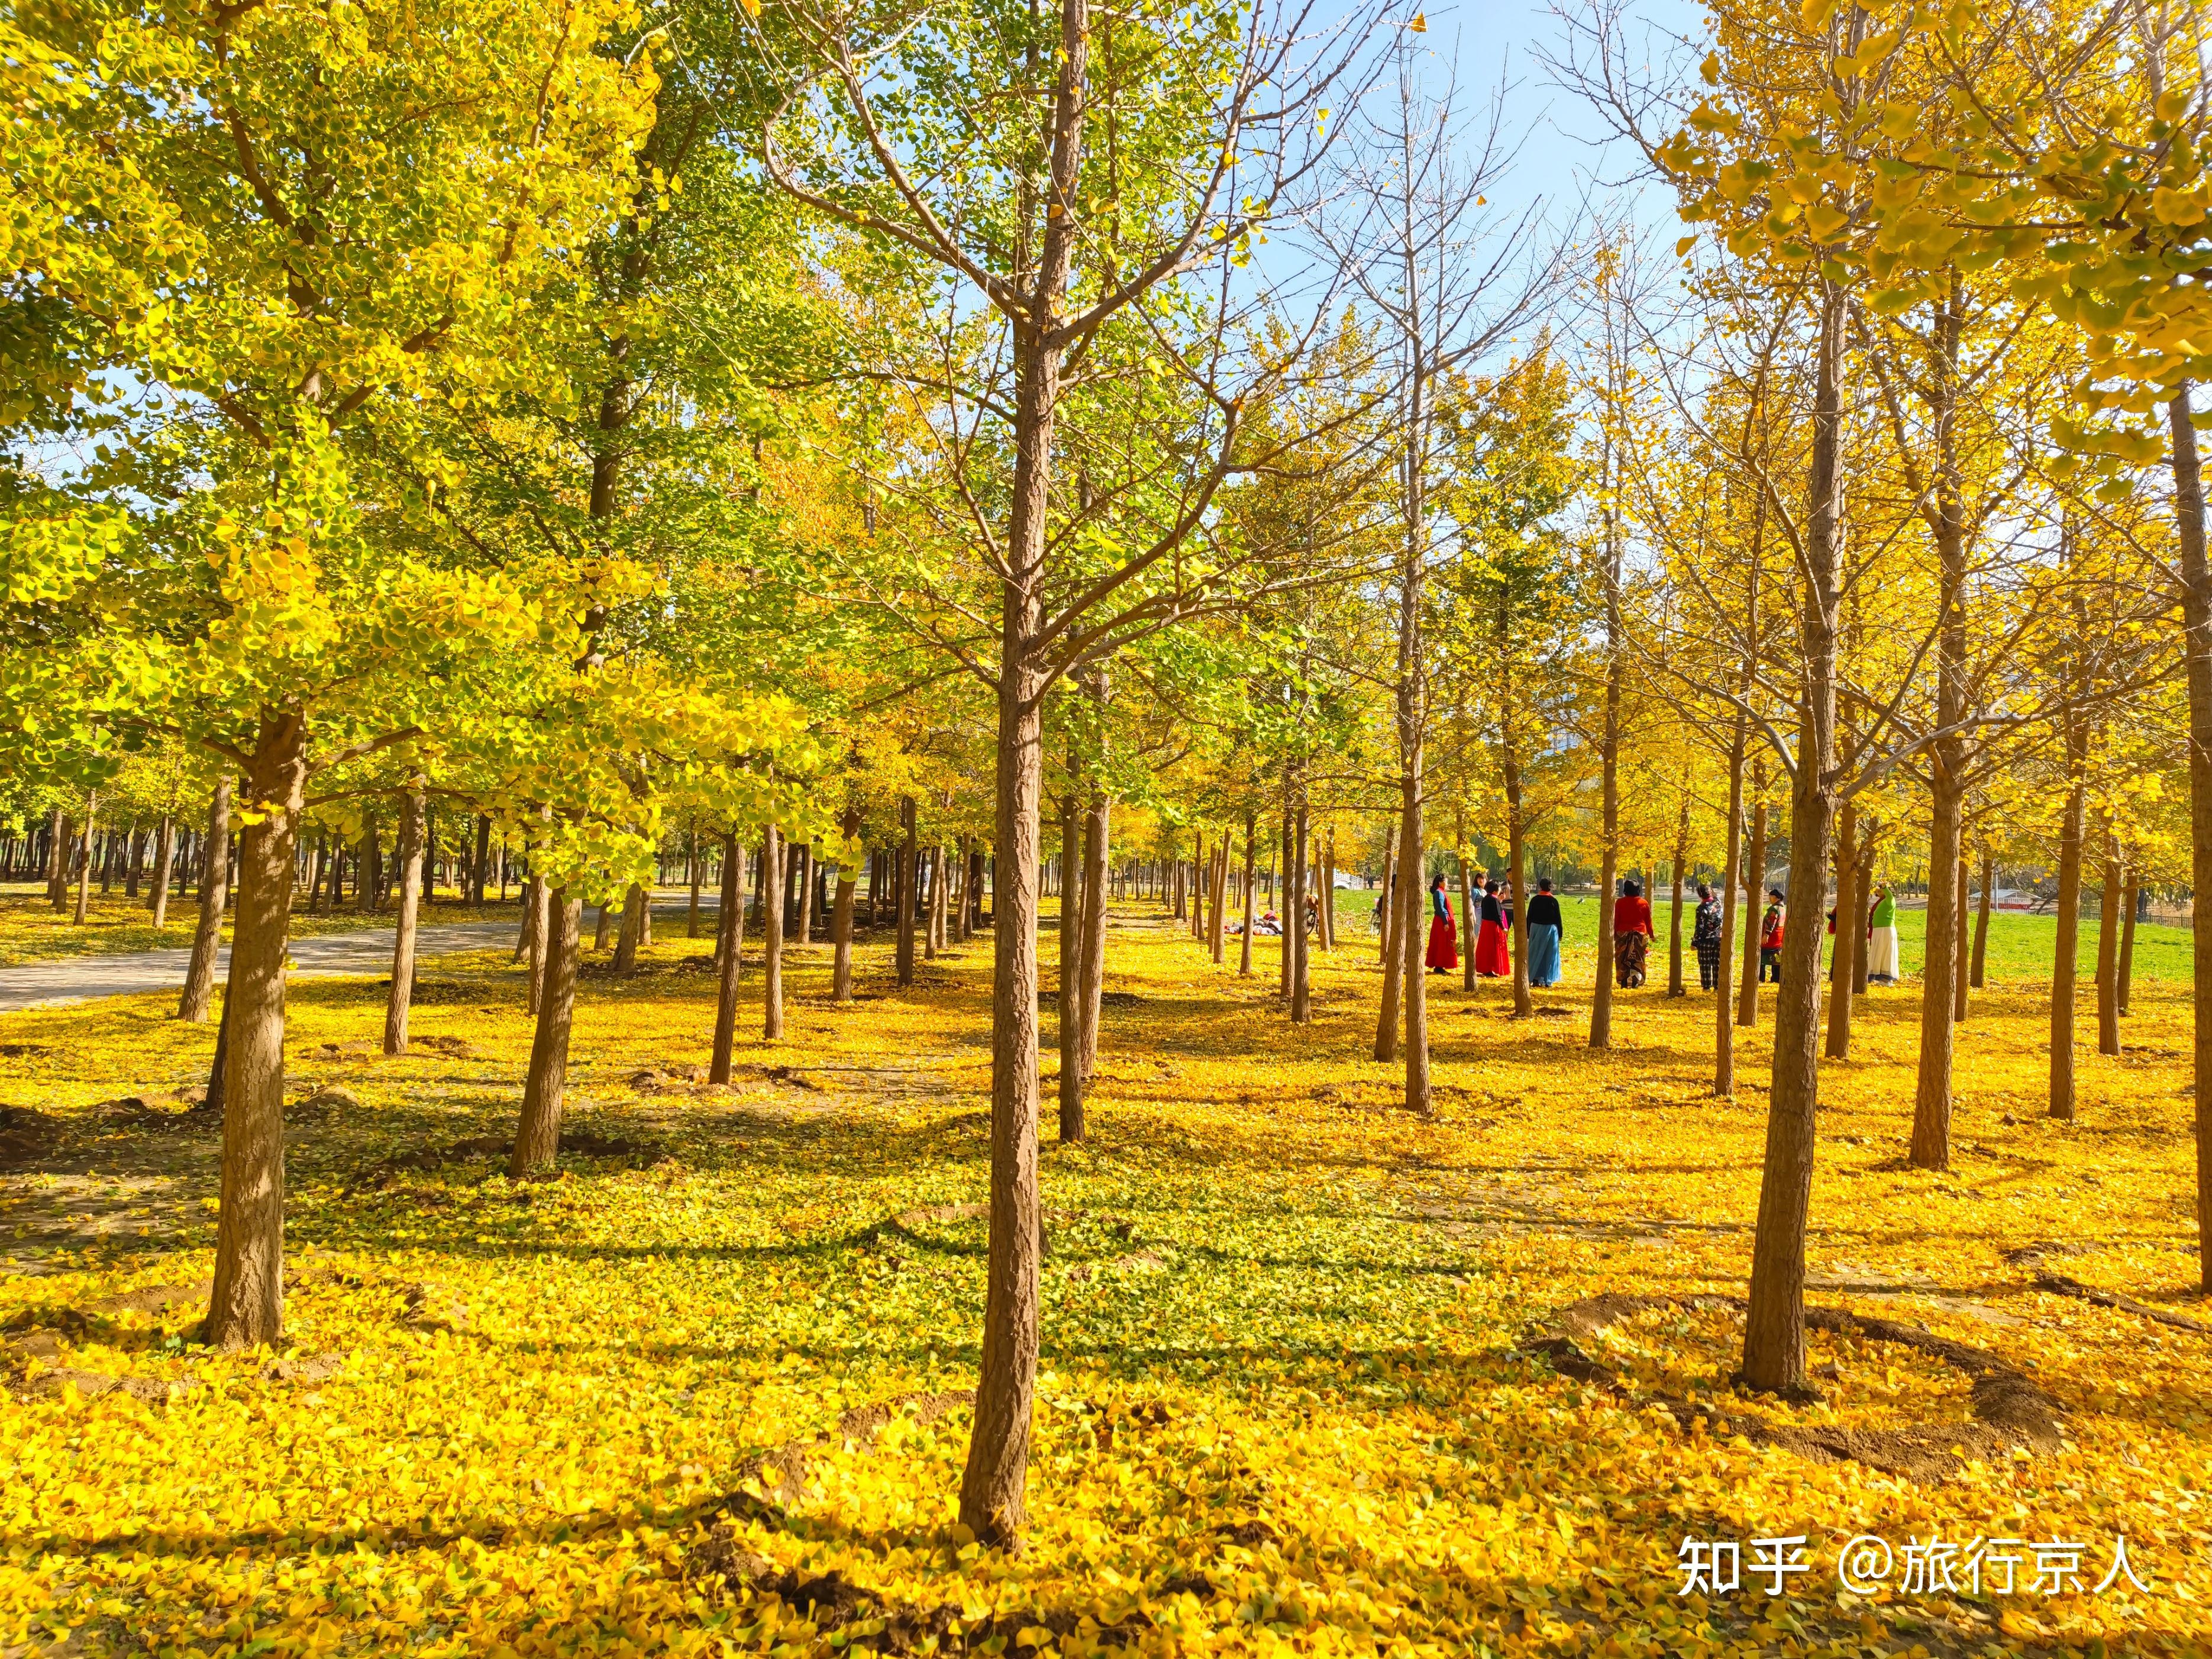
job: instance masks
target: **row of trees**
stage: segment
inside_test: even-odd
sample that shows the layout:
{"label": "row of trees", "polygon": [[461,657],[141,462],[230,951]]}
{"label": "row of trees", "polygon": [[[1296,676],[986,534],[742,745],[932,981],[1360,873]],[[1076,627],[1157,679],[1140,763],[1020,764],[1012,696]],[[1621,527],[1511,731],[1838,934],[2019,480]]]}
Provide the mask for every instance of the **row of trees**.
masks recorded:
{"label": "row of trees", "polygon": [[[1761,1388],[1802,1388],[1802,1287],[1822,1018],[1819,917],[1832,874],[1848,915],[1884,859],[1928,872],[1929,929],[1914,1161],[1947,1160],[1966,872],[2053,847],[2062,896],[2212,876],[2212,638],[2191,416],[2202,99],[2179,37],[2099,15],[1717,10],[1696,95],[1635,73],[1613,13],[1574,13],[1555,63],[1673,186],[1695,232],[1667,263],[1586,202],[1558,215],[1494,206],[1516,139],[1457,95],[1417,13],[1241,8],[857,10],[803,0],[724,11],[456,0],[310,14],[258,4],[188,14],[107,3],[3,22],[15,224],[4,309],[0,751],[20,840],[85,884],[100,830],[135,871],[143,830],[196,875],[202,906],[185,1018],[210,1010],[216,924],[235,913],[218,1048],[226,1146],[210,1340],[282,1336],[283,966],[292,915],[350,880],[398,915],[389,1044],[404,1045],[414,927],[441,852],[479,899],[516,874],[536,1027],[513,1156],[518,1175],[556,1157],[586,906],[626,967],[651,929],[646,891],[673,867],[718,895],[712,1075],[730,1076],[754,894],[764,1038],[781,1039],[784,928],[827,920],[845,998],[859,892],[891,896],[897,971],[993,924],[992,1226],[981,1385],[960,1517],[987,1542],[1019,1539],[1039,1329],[1042,913],[1056,852],[1059,1133],[1080,1139],[1102,1021],[1106,903],[1130,856],[1158,863],[1216,960],[1255,973],[1251,910],[1264,869],[1291,919],[1343,869],[1382,874],[1407,922],[1443,858],[1468,913],[1478,858],[1527,892],[1539,864],[1718,872],[1732,965],[1767,871],[1787,862],[1791,911],[1745,1376]],[[1422,927],[1386,924],[1376,1053],[1431,1109]],[[1328,904],[1313,944],[1292,921],[1277,963],[1287,1018],[1310,1017],[1309,950],[1341,949]],[[1734,1030],[1758,1016],[1749,975],[1716,1000],[1716,1089],[1735,1087]],[[1613,1042],[1607,905],[1589,1041]],[[1848,1042],[1852,975],[1840,973],[1825,1024],[1832,1053]],[[2073,1109],[2071,1023],[2054,1049],[2053,1109]],[[2062,940],[2053,1018],[2072,1019],[2071,941]],[[1510,997],[1531,1012],[1522,936]]]}

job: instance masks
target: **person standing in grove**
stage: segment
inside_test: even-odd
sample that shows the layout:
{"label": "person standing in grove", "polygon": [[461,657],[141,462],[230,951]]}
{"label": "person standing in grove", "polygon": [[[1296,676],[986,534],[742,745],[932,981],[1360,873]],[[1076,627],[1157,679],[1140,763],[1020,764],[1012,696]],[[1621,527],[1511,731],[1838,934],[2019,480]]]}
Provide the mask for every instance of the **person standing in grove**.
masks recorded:
{"label": "person standing in grove", "polygon": [[1621,988],[1639,988],[1645,981],[1646,963],[1653,933],[1650,903],[1643,896],[1639,882],[1631,879],[1624,882],[1622,894],[1614,905],[1614,945],[1616,983]]}
{"label": "person standing in grove", "polygon": [[1785,927],[1786,908],[1783,890],[1770,887],[1768,905],[1763,918],[1760,935],[1759,981],[1764,983],[1771,981],[1778,985],[1781,981],[1780,961]]}
{"label": "person standing in grove", "polygon": [[1891,888],[1886,884],[1878,884],[1869,917],[1868,979],[1874,983],[1893,984],[1898,978],[1899,962],[1899,939],[1895,923],[1895,901]]}
{"label": "person standing in grove", "polygon": [[1702,990],[1710,991],[1717,989],[1718,967],[1722,945],[1722,908],[1710,885],[1700,882],[1696,889],[1698,902],[1694,918],[1692,944],[1698,960]]}
{"label": "person standing in grove", "polygon": [[1528,913],[1528,952],[1530,983],[1538,988],[1548,988],[1557,984],[1561,977],[1561,946],[1564,933],[1563,915],[1550,878],[1539,878],[1537,893],[1529,900]]}
{"label": "person standing in grove", "polygon": [[1431,973],[1445,973],[1458,968],[1455,921],[1446,891],[1446,878],[1440,873],[1432,878],[1429,890],[1432,917],[1425,957],[1425,963]]}
{"label": "person standing in grove", "polygon": [[1477,973],[1486,977],[1500,977],[1511,975],[1509,937],[1504,928],[1504,913],[1499,893],[1499,884],[1494,878],[1485,881],[1480,905],[1480,927],[1475,950],[1474,962]]}

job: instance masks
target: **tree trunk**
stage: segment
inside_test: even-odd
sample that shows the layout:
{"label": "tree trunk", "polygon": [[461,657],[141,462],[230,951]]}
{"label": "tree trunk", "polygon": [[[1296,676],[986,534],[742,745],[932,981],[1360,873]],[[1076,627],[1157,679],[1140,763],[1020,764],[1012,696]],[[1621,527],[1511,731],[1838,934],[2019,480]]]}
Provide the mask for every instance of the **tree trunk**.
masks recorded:
{"label": "tree trunk", "polygon": [[94,799],[89,799],[76,863],[76,891],[73,917],[74,925],[83,926],[88,921],[90,878],[92,873],[94,842],[96,817]]}
{"label": "tree trunk", "polygon": [[518,1179],[554,1161],[558,1152],[580,951],[582,902],[562,886],[550,895],[545,973],[526,1087],[509,1166],[510,1176]]}
{"label": "tree trunk", "polygon": [[1479,933],[1479,917],[1476,908],[1473,866],[1467,851],[1468,837],[1463,822],[1457,826],[1460,911],[1458,922],[1463,991],[1473,993],[1479,988],[1474,947]]}
{"label": "tree trunk", "polygon": [[2120,1018],[2129,1017],[2130,1011],[2131,972],[2139,899],[2139,877],[2131,867],[2127,873],[2123,900],[2124,908],[2121,940],[2117,967],[2117,1012]]}
{"label": "tree trunk", "polygon": [[1994,872],[1993,856],[1985,851],[1980,863],[1980,890],[1978,899],[1970,980],[1972,989],[1984,989],[1987,941],[1993,902],[1992,891]]}
{"label": "tree trunk", "polygon": [[1383,922],[1381,946],[1383,977],[1379,1018],[1374,1055],[1377,1061],[1389,1063],[1397,1057],[1399,1006],[1403,956],[1401,936],[1402,917],[1406,908],[1401,900],[1398,853],[1400,828],[1394,825],[1387,840],[1384,860]]}
{"label": "tree trunk", "polygon": [[381,861],[378,830],[372,823],[365,831],[362,838],[360,872],[356,894],[356,910],[360,913],[371,913],[380,908]]}
{"label": "tree trunk", "polygon": [[1845,800],[1837,817],[1833,854],[1836,896],[1834,904],[1833,944],[1830,957],[1829,1010],[1825,1050],[1827,1059],[1848,1058],[1856,955],[1853,942],[1862,924],[1856,920],[1861,908],[1856,866],[1856,801]]}
{"label": "tree trunk", "polygon": [[[833,1002],[849,1005],[853,999],[853,966],[852,957],[858,871],[849,854],[840,855],[837,890],[832,920],[833,962]],[[860,829],[860,815],[857,809],[848,807],[841,822],[841,832],[848,842]]]}
{"label": "tree trunk", "polygon": [[1742,1380],[1753,1389],[1795,1395],[1805,1389],[1803,1300],[1806,1233],[1816,1147],[1821,915],[1835,801],[1836,628],[1838,596],[1841,401],[1840,375],[1845,309],[1843,291],[1824,280],[1818,334],[1800,629],[1802,687],[1792,799],[1790,912],[1776,1010],[1771,1086],[1747,1310]]}
{"label": "tree trunk", "polygon": [[[1743,981],[1739,992],[1735,1024],[1745,1029],[1755,1029],[1759,1006],[1761,927],[1765,906],[1765,868],[1768,834],[1768,806],[1763,797],[1765,785],[1764,760],[1754,760],[1752,773],[1754,797],[1749,849],[1743,879],[1747,904],[1742,963]],[[1785,943],[1789,928],[1797,924],[1785,917]]]}
{"label": "tree trunk", "polygon": [[46,893],[49,904],[57,910],[63,907],[67,869],[67,846],[70,836],[70,823],[61,808],[52,809],[47,831],[46,873]]}
{"label": "tree trunk", "polygon": [[1242,909],[1243,932],[1240,945],[1240,977],[1253,977],[1253,928],[1255,919],[1256,830],[1255,814],[1248,809],[1245,820],[1244,854],[1242,885]]}
{"label": "tree trunk", "polygon": [[1608,580],[1607,598],[1607,666],[1603,731],[1601,741],[1601,878],[1597,904],[1595,977],[1589,1044],[1595,1049],[1610,1049],[1614,984],[1614,906],[1620,878],[1619,792],[1618,767],[1623,674],[1616,581]]}
{"label": "tree trunk", "polygon": [[1297,784],[1293,825],[1293,858],[1290,866],[1292,888],[1290,905],[1286,908],[1285,940],[1291,957],[1290,1018],[1294,1024],[1310,1024],[1311,1015],[1309,940],[1305,923],[1310,834],[1310,812],[1302,768]]}
{"label": "tree trunk", "polygon": [[1958,983],[1964,966],[1958,959],[1960,884],[1953,877],[1960,866],[1962,800],[1950,763],[1940,744],[1932,768],[1929,870],[1918,1068],[1910,1161],[1913,1167],[1936,1170],[1948,1168]]}
{"label": "tree trunk", "polygon": [[1855,925],[1852,935],[1851,983],[1854,997],[1863,996],[1869,989],[1869,979],[1871,895],[1876,866],[1875,856],[1880,828],[1879,821],[1870,818],[1862,834],[1853,863]]}
{"label": "tree trunk", "polygon": [[686,937],[693,939],[700,937],[700,919],[704,860],[696,824],[690,830],[687,864],[688,899]]}
{"label": "tree trunk", "polygon": [[155,865],[148,896],[153,928],[158,932],[165,928],[176,840],[176,826],[174,815],[165,813],[161,818],[157,832]]}
{"label": "tree trunk", "polygon": [[178,1017],[186,1023],[204,1023],[212,991],[222,920],[228,896],[231,780],[226,775],[216,781],[212,793],[200,886],[198,916]]}
{"label": "tree trunk", "polygon": [[1082,1071],[1079,1053],[1082,1012],[1081,965],[1084,958],[1080,836],[1082,815],[1076,789],[1079,775],[1076,756],[1071,751],[1067,763],[1068,783],[1061,802],[1058,939],[1058,1009],[1057,1015],[1059,1138],[1063,1144],[1079,1143],[1084,1137]]}
{"label": "tree trunk", "polygon": [[[1393,822],[1382,834],[1382,888],[1380,891],[1380,901],[1382,904],[1382,923],[1376,931],[1376,957],[1389,969],[1396,933],[1391,933],[1391,913],[1398,903],[1398,826]],[[1398,1018],[1395,1006],[1389,1016],[1389,1024],[1395,1024]],[[1385,984],[1389,981],[1389,973],[1385,972]]]}
{"label": "tree trunk", "polygon": [[[1721,888],[1722,921],[1715,1006],[1716,1038],[1714,1091],[1717,1097],[1732,1098],[1735,1086],[1734,1018],[1731,973],[1735,964],[1736,928],[1741,902],[1744,769],[1748,735],[1745,718],[1739,714],[1734,721],[1729,764],[1729,792]],[[1761,913],[1754,901],[1745,920],[1752,933],[1757,930],[1751,920]]]}
{"label": "tree trunk", "polygon": [[[2212,893],[2212,567],[2206,555],[2203,498],[2196,432],[2191,413],[2191,388],[2185,382],[2168,404],[2182,581],[2190,736],[2193,982],[2192,1005],[2197,1010],[2212,1009],[2212,906],[2203,896]],[[2197,1216],[2199,1231],[2201,1287],[2212,1293],[2212,1018],[2197,1018],[2193,1024],[2194,1127],[2197,1157]]]}
{"label": "tree trunk", "polygon": [[1968,932],[1969,866],[1964,853],[1963,830],[1960,838],[1960,854],[1956,862],[1955,896],[1954,908],[1954,945],[1952,961],[1954,1026],[1965,1022],[1968,1011],[1968,989],[1966,969],[1968,949]]}
{"label": "tree trunk", "polygon": [[228,1350],[278,1344],[283,1335],[283,1123],[285,976],[297,825],[307,775],[306,723],[298,711],[264,714],[245,782],[250,820],[240,836],[239,896],[225,1000],[231,1029],[225,1059],[222,1176],[214,1282],[204,1336],[210,1345]]}
{"label": "tree trunk", "polygon": [[613,972],[625,976],[634,972],[642,934],[645,888],[633,882],[627,890],[612,963]]}
{"label": "tree trunk", "polygon": [[[814,903],[815,858],[811,842],[801,844],[798,850],[799,869],[798,918],[796,944],[802,948],[811,946]],[[943,945],[943,927],[940,920],[939,944]],[[940,919],[944,913],[940,904]]]}
{"label": "tree trunk", "polygon": [[398,850],[400,888],[397,913],[393,964],[384,1031],[383,1051],[389,1057],[406,1054],[423,860],[423,793],[416,785],[402,793]]}
{"label": "tree trunk", "polygon": [[771,823],[765,830],[761,857],[763,961],[763,1039],[769,1042],[780,1041],[783,1034],[784,1016],[781,962],[785,921],[783,883],[786,873],[783,842],[779,829]]}
{"label": "tree trunk", "polygon": [[897,852],[898,866],[894,884],[896,934],[896,981],[902,987],[912,986],[915,981],[916,887],[918,878],[918,853],[916,834],[916,804],[910,796],[901,799],[899,814],[903,836]]}
{"label": "tree trunk", "polygon": [[1671,894],[1668,998],[1680,998],[1686,995],[1683,970],[1682,914],[1684,899],[1684,866],[1687,854],[1689,799],[1687,781],[1686,776],[1678,816],[1677,831],[1670,866]]}
{"label": "tree trunk", "polygon": [[1225,911],[1230,880],[1230,866],[1232,842],[1231,836],[1225,832],[1218,840],[1212,867],[1208,944],[1210,955],[1215,965],[1224,965],[1225,959]]}
{"label": "tree trunk", "polygon": [[479,815],[477,820],[476,835],[471,867],[470,902],[479,908],[483,904],[489,857],[490,817],[487,815]]}
{"label": "tree trunk", "polygon": [[[722,866],[716,926],[718,957],[716,1012],[712,1046],[709,1082],[725,1085],[730,1081],[740,979],[744,895],[743,889],[744,855],[733,830],[722,836]],[[849,997],[849,961],[848,957],[847,990]]]}
{"label": "tree trunk", "polygon": [[2121,1053],[2118,1028],[2118,945],[2122,875],[2118,842],[2107,820],[2104,830],[2105,854],[2100,889],[2100,909],[2098,962],[2099,1051],[2109,1056]]}
{"label": "tree trunk", "polygon": [[1079,978],[1080,1021],[1078,1049],[1079,1073],[1086,1087],[1096,1073],[1103,1014],[1103,998],[1106,945],[1106,873],[1109,860],[1110,798],[1096,782],[1085,817],[1084,850],[1082,936],[1083,951]]}
{"label": "tree trunk", "polygon": [[218,1029],[205,1099],[202,1103],[208,1111],[219,1116],[223,1108],[230,1024],[230,1004],[226,986],[223,1011],[217,1019]]}
{"label": "tree trunk", "polygon": [[2067,735],[2070,781],[2061,829],[2056,947],[2051,1007],[2051,1053],[2048,1116],[2069,1121],[2075,1116],[2075,1039],[2079,908],[2085,794],[2081,773],[2085,742],[2080,719],[2069,717]]}
{"label": "tree trunk", "polygon": [[[1319,911],[1322,949],[1333,952],[1337,941],[1334,896],[1337,869],[1334,849],[1334,827],[1328,826],[1324,837]],[[1224,860],[1225,867],[1227,848],[1224,842]]]}
{"label": "tree trunk", "polygon": [[1533,1000],[1528,975],[1527,941],[1528,915],[1526,834],[1523,816],[1523,781],[1518,753],[1509,748],[1505,753],[1504,776],[1508,809],[1508,878],[1513,902],[1512,945],[1512,983],[1515,1018],[1526,1019],[1534,1016]]}
{"label": "tree trunk", "polygon": [[526,898],[527,918],[526,928],[528,936],[526,1012],[534,1019],[540,1012],[546,974],[550,924],[550,913],[551,889],[535,870]]}

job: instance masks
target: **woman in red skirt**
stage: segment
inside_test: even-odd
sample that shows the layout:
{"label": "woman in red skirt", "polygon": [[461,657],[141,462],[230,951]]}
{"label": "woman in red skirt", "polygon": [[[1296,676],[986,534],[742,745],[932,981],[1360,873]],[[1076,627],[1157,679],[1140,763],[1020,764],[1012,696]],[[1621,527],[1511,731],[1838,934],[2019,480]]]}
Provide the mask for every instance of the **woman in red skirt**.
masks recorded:
{"label": "woman in red skirt", "polygon": [[1458,965],[1455,923],[1445,890],[1445,877],[1440,873],[1433,878],[1430,887],[1432,918],[1424,962],[1431,972],[1442,973],[1455,969]]}
{"label": "woman in red skirt", "polygon": [[1504,915],[1497,881],[1486,880],[1480,906],[1481,923],[1475,950],[1474,964],[1477,973],[1486,977],[1509,976],[1512,971],[1509,935],[1504,926]]}

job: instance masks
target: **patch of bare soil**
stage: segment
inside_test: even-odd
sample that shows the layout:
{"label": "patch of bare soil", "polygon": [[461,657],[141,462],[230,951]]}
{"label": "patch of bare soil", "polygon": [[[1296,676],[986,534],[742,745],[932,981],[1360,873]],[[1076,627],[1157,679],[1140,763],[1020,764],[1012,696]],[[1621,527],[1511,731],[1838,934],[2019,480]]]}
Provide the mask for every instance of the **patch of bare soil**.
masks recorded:
{"label": "patch of bare soil", "polygon": [[31,1168],[45,1158],[60,1139],[61,1120],[31,1108],[0,1105],[0,1172]]}
{"label": "patch of bare soil", "polygon": [[1950,1365],[1972,1379],[1972,1424],[1905,1424],[1894,1428],[1869,1429],[1777,1424],[1753,1413],[1726,1411],[1711,1402],[1638,1394],[1581,1345],[1615,1322],[1650,1309],[1678,1306],[1698,1310],[1744,1305],[1735,1297],[1653,1297],[1607,1294],[1571,1304],[1522,1346],[1525,1352],[1544,1355],[1562,1374],[1612,1391],[1640,1407],[1658,1407],[1685,1428],[1698,1425],[1717,1437],[1743,1436],[1756,1444],[1777,1446],[1820,1462],[1854,1462],[1927,1484],[1956,1474],[1963,1464],[2022,1448],[2046,1452],[2058,1446],[2061,1407],[2037,1384],[2002,1357],[1912,1326],[1832,1308],[1807,1308],[1807,1328],[1904,1346]]}
{"label": "patch of bare soil", "polygon": [[[348,1192],[389,1188],[410,1173],[428,1172],[453,1164],[489,1158],[505,1159],[513,1152],[513,1139],[507,1136],[483,1136],[470,1138],[380,1160],[358,1172],[347,1184]],[[642,1169],[665,1163],[673,1156],[664,1144],[653,1140],[606,1136],[586,1131],[563,1131],[557,1148],[560,1156],[622,1161],[628,1168]]]}
{"label": "patch of bare soil", "polygon": [[2066,1276],[2047,1272],[2037,1273],[2034,1282],[2039,1289],[2080,1298],[2096,1305],[2131,1313],[2166,1327],[2204,1334],[2212,1334],[2212,1324],[2174,1311],[2150,1305],[2121,1293],[2101,1291]]}
{"label": "patch of bare soil", "polygon": [[[972,1390],[905,1395],[844,1413],[833,1430],[754,1455],[739,1467],[742,1486],[708,1507],[723,1515],[684,1557],[684,1575],[696,1583],[782,1601],[844,1651],[958,1654],[1013,1652],[1024,1629],[1041,1626],[1064,1638],[1081,1630],[1096,1648],[1126,1650],[1156,1639],[1153,1621],[1142,1613],[1103,1627],[1086,1618],[1086,1608],[1029,1607],[969,1618],[955,1604],[925,1606],[894,1601],[835,1571],[819,1576],[783,1567],[750,1546],[741,1525],[748,1521],[780,1528],[805,1490],[809,1458],[840,1443],[866,1452],[895,1416],[909,1413],[919,1422],[929,1424],[974,1402]],[[1251,1518],[1213,1528],[1219,1546],[1258,1551],[1279,1543],[1279,1533],[1263,1519]],[[1158,1598],[1188,1593],[1203,1599],[1218,1593],[1208,1574],[1181,1573],[1153,1587]]]}

